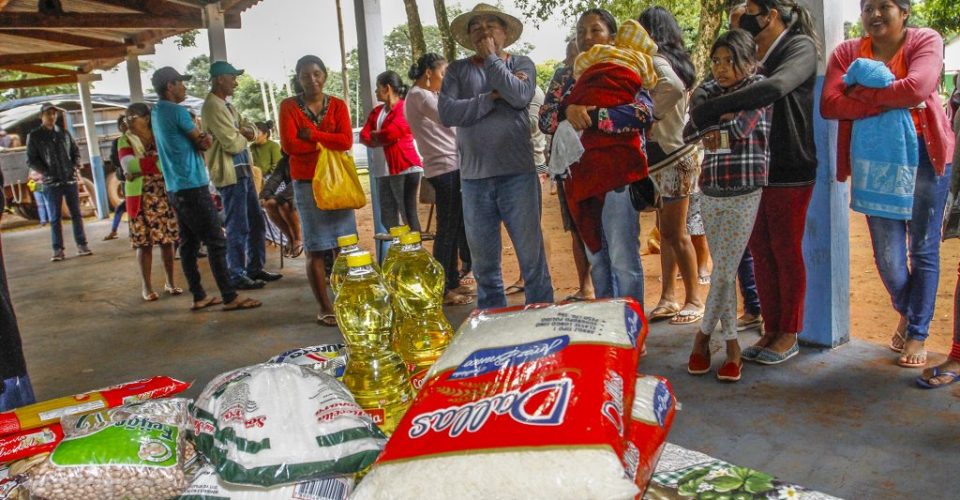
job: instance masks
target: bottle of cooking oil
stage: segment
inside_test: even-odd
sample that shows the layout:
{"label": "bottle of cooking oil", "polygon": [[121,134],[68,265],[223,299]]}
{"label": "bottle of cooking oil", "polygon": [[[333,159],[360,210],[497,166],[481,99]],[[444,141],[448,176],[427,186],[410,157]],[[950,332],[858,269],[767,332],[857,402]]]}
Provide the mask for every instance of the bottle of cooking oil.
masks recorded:
{"label": "bottle of cooking oil", "polygon": [[442,265],[422,247],[420,232],[410,232],[400,236],[399,252],[386,277],[389,288],[393,291],[394,319],[394,330],[393,345],[412,371],[414,386],[419,389],[426,371],[444,351],[453,336],[453,329],[442,310],[445,285],[444,271]]}
{"label": "bottle of cooking oil", "polygon": [[373,266],[373,261],[369,252],[358,252],[347,256],[348,272],[335,302],[335,311],[338,323],[347,344],[348,360],[342,381],[352,393],[358,405],[370,414],[381,429],[388,434],[392,433],[412,402],[414,393],[408,370],[403,360],[391,345],[391,330],[393,318],[390,295],[382,278]]}
{"label": "bottle of cooking oil", "polygon": [[[337,242],[340,252],[332,267],[330,278],[330,286],[335,295],[339,294],[340,289],[346,277],[348,271],[347,256],[363,251],[358,245],[359,240],[357,234],[351,234],[338,237]],[[376,268],[375,262],[374,267]]]}
{"label": "bottle of cooking oil", "polygon": [[410,232],[410,229],[408,225],[403,225],[389,228],[389,232],[393,239],[382,262],[382,267],[384,274],[395,259],[401,246],[400,240],[400,236]]}

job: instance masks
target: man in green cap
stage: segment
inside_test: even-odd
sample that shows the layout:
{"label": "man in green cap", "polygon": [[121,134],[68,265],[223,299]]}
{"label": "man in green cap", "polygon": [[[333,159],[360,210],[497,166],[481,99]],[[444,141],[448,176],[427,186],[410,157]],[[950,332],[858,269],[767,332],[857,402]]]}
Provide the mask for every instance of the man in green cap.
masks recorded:
{"label": "man in green cap", "polygon": [[241,116],[228,101],[237,88],[237,77],[244,73],[226,61],[216,61],[210,67],[211,91],[206,98],[202,110],[202,122],[204,130],[211,135],[214,144],[205,154],[212,181],[221,194],[224,208],[227,243],[227,261],[231,283],[234,288],[247,290],[261,288],[269,281],[280,279],[282,275],[268,272],[263,269],[265,261],[265,225],[252,175],[252,157],[247,146],[255,137],[255,127]]}

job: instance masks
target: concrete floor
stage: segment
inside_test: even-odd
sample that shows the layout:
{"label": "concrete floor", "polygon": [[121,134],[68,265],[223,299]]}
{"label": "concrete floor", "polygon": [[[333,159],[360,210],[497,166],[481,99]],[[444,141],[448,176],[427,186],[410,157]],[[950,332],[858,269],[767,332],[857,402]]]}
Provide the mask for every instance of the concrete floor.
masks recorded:
{"label": "concrete floor", "polygon": [[[747,365],[742,383],[722,386],[709,376],[694,378],[685,373],[686,356],[696,326],[677,327],[655,324],[648,340],[650,355],[641,362],[641,371],[669,377],[682,406],[670,437],[672,442],[737,464],[761,470],[798,484],[844,498],[960,498],[960,478],[955,461],[960,451],[960,386],[933,391],[920,391],[912,385],[918,371],[895,367],[892,354],[884,347],[856,341],[830,352],[808,350],[782,367]],[[287,260],[284,279],[252,294],[266,304],[257,311],[189,313],[190,296],[166,297],[155,303],[142,303],[133,252],[125,241],[100,242],[108,229],[106,221],[87,224],[94,256],[50,263],[49,234],[43,229],[22,230],[2,235],[11,290],[22,330],[29,369],[38,397],[45,399],[162,373],[195,383],[186,395],[195,396],[214,375],[230,369],[260,362],[286,349],[340,340],[338,331],[314,324],[315,306],[304,279],[303,259]],[[447,311],[455,326],[471,311],[466,306]],[[276,249],[269,250],[268,267],[275,271],[280,261]],[[155,282],[159,291],[163,281],[157,256]],[[204,283],[215,290],[210,274],[204,274]],[[744,334],[744,345],[756,337]],[[175,276],[183,286],[179,267]]]}

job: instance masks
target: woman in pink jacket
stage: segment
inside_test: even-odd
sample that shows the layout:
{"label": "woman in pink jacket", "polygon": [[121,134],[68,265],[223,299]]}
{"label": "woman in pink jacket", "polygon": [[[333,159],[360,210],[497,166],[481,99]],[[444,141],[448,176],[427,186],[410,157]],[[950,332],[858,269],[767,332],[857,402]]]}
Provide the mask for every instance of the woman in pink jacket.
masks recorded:
{"label": "woman in pink jacket", "polygon": [[414,231],[421,231],[417,213],[417,199],[420,180],[423,173],[422,161],[415,148],[413,135],[404,115],[404,98],[408,89],[396,72],[387,71],[377,76],[376,96],[382,104],[373,109],[360,134],[360,141],[368,147],[383,147],[389,174],[377,178],[380,202],[380,221],[387,229],[400,225],[400,219]]}
{"label": "woman in pink jacket", "polygon": [[[821,104],[823,118],[840,120],[837,166],[837,179],[844,182],[851,173],[851,136],[853,121],[877,115],[889,109],[901,108],[910,110],[919,140],[919,163],[915,185],[911,220],[905,221],[867,216],[878,271],[899,317],[899,324],[891,339],[890,348],[900,354],[897,363],[905,367],[923,367],[928,359],[924,344],[933,315],[939,278],[942,218],[949,185],[950,162],[954,151],[954,139],[937,89],[943,63],[943,41],[938,33],[929,29],[907,27],[911,11],[911,0],[861,0],[861,19],[866,36],[859,39],[848,40],[835,49],[828,64]],[[849,66],[860,57],[884,62],[897,79],[891,86],[880,89],[844,85],[842,79]]]}

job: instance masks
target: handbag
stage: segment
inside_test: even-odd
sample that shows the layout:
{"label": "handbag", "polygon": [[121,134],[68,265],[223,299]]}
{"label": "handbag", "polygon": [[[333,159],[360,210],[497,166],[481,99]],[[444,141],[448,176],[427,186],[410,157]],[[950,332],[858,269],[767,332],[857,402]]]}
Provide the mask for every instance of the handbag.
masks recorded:
{"label": "handbag", "polygon": [[312,183],[314,198],[318,208],[324,210],[358,209],[364,207],[366,203],[366,197],[362,189],[353,159],[347,152],[332,150],[318,145],[320,151]]}
{"label": "handbag", "polygon": [[960,238],[960,197],[956,197],[952,192],[948,196],[948,198],[944,215],[942,235],[942,240],[946,241],[947,239]]}
{"label": "handbag", "polygon": [[649,176],[641,180],[631,183],[628,188],[631,203],[637,212],[650,212],[658,210],[663,207],[663,202],[656,185]]}

